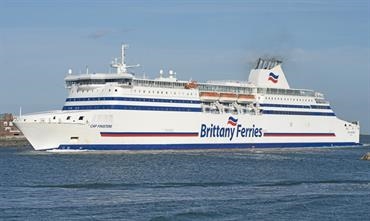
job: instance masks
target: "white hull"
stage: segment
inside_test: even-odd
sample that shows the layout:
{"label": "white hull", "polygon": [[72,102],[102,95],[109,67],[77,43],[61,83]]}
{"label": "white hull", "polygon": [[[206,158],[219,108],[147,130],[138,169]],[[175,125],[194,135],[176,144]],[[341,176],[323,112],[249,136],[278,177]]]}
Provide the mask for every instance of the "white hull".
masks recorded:
{"label": "white hull", "polygon": [[[221,148],[278,147],[300,147],[354,145],[359,144],[359,128],[355,125],[348,127],[346,122],[338,119],[334,116],[286,116],[282,117],[278,115],[247,115],[233,116],[238,119],[237,125],[233,126],[227,123],[230,114],[184,113],[168,112],[115,110],[117,111],[91,111],[67,113],[62,112],[55,114],[57,118],[55,122],[46,118],[54,114],[26,116],[29,118],[44,119],[44,122],[16,122],[17,127],[21,129],[32,145],[36,150],[57,149],[120,149],[124,150],[143,149],[176,149]],[[94,116],[102,114],[113,117],[107,122],[91,122]],[[76,120],[81,115],[85,116],[86,121],[70,123],[57,120],[64,119],[67,115]],[[242,128],[261,128],[261,134],[246,131],[242,132]],[[215,131],[208,130],[208,135],[205,127],[210,127],[214,125]],[[224,134],[220,131],[224,127]],[[218,124],[219,130],[215,130]]]}

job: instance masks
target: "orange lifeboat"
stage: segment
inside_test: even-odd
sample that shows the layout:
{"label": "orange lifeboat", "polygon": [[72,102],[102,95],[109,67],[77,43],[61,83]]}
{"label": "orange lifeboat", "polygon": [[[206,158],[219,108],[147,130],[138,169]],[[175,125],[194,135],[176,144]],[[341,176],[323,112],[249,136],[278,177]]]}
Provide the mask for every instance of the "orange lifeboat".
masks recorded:
{"label": "orange lifeboat", "polygon": [[219,102],[230,103],[236,101],[238,96],[236,94],[232,93],[221,93],[220,96],[219,100],[221,101]]}
{"label": "orange lifeboat", "polygon": [[214,92],[200,92],[200,100],[204,102],[213,102],[218,100],[220,95],[218,94],[220,93]]}
{"label": "orange lifeboat", "polygon": [[195,81],[191,81],[185,84],[185,89],[194,89],[198,87],[197,82]]}
{"label": "orange lifeboat", "polygon": [[255,96],[250,94],[242,94],[238,95],[238,97],[237,102],[240,103],[249,103],[254,101],[255,100]]}

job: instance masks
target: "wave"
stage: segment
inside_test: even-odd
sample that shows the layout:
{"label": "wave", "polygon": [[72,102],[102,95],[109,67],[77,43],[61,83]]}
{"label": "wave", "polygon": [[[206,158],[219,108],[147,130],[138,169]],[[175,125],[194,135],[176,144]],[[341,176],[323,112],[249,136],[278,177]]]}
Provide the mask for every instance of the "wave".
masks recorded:
{"label": "wave", "polygon": [[70,184],[48,185],[36,185],[28,186],[26,187],[39,188],[56,188],[77,189],[109,189],[132,188],[170,188],[193,187],[214,187],[244,185],[250,185],[254,183],[240,182],[201,182],[199,183],[74,183]]}
{"label": "wave", "polygon": [[210,210],[212,211],[194,211],[180,212],[172,215],[153,217],[155,218],[150,219],[150,221],[159,221],[176,220],[180,219],[181,220],[190,220],[209,219],[214,219],[218,217],[219,216],[218,212],[214,211]]}
{"label": "wave", "polygon": [[370,184],[370,180],[328,180],[310,181],[306,181],[289,181],[267,182],[217,182],[181,183],[174,183],[170,182],[168,183],[73,183],[69,184],[49,185],[38,185],[26,186],[33,188],[54,188],[77,189],[119,189],[142,188],[172,188],[195,187],[216,187],[239,186],[253,186],[257,187],[290,186],[295,186],[309,184],[341,184],[366,185]]}
{"label": "wave", "polygon": [[282,186],[294,186],[308,184],[352,184],[357,185],[370,184],[370,180],[321,180],[319,181],[285,181],[266,183],[258,184],[257,186],[263,187]]}

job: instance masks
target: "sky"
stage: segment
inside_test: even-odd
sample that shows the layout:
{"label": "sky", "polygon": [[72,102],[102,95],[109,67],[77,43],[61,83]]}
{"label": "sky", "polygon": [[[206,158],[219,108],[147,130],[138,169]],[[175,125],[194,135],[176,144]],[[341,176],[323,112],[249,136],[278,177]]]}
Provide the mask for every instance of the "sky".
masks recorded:
{"label": "sky", "polygon": [[9,112],[17,114],[22,106],[22,113],[61,109],[67,95],[63,79],[70,67],[74,73],[85,72],[86,65],[91,72],[107,72],[112,58],[120,56],[120,43],[129,43],[127,63],[142,65],[134,71],[139,75],[144,75],[151,78],[157,77],[160,69],[176,71],[178,79],[203,81],[212,80],[247,80],[251,68],[259,57],[275,57],[283,60],[283,68],[291,88],[311,89],[324,93],[338,117],[349,121],[360,120],[362,134],[370,134],[370,3],[366,0],[341,1],[337,0],[287,0],[215,1],[205,0],[173,1],[65,0],[58,1],[38,0],[2,0],[0,4],[0,113]]}

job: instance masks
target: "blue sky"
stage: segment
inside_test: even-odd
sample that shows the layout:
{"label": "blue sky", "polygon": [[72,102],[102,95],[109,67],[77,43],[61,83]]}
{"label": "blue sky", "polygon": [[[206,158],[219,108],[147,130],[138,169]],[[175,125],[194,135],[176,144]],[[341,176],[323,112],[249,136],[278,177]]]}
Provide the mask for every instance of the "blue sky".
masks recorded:
{"label": "blue sky", "polygon": [[184,80],[193,79],[200,81],[227,79],[246,80],[251,67],[259,56],[274,56],[283,60],[283,66],[291,87],[313,89],[324,93],[339,117],[348,120],[360,120],[363,133],[370,133],[370,1],[325,1],[321,0],[283,1],[262,0],[248,1],[120,1],[116,0],[98,1],[74,1],[70,0],[54,1],[5,0],[0,2],[0,74],[2,83],[0,89],[0,112],[18,113],[20,105],[26,113],[61,108],[66,96],[63,80],[68,69],[73,68],[74,72],[84,71],[87,64],[90,71],[99,72],[107,71],[109,63],[113,57],[119,57],[121,42],[129,43],[128,62],[143,65],[135,71],[154,78],[160,69],[177,71],[177,77]]}

